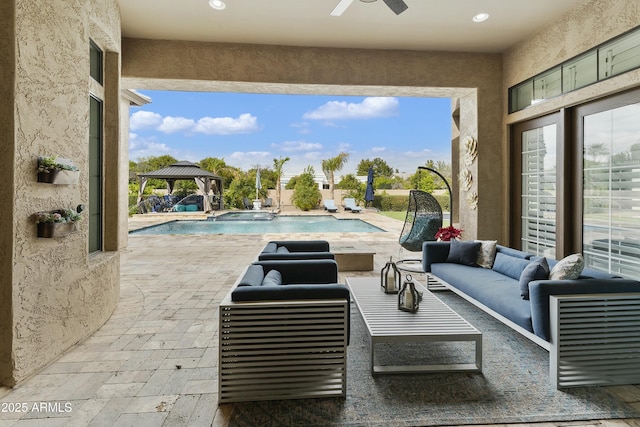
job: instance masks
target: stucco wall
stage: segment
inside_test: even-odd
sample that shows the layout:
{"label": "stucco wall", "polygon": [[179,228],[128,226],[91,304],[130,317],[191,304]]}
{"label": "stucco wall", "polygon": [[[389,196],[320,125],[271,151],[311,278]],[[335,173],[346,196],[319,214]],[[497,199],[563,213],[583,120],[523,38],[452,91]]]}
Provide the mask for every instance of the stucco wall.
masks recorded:
{"label": "stucco wall", "polygon": [[[502,201],[495,189],[502,187],[501,158],[492,153],[500,152],[502,103],[500,94],[502,79],[502,62],[501,55],[437,52],[397,51],[315,48],[129,39],[123,39],[122,69],[123,87],[135,89],[157,89],[243,92],[396,96],[440,96],[465,99],[460,120],[462,136],[470,135],[479,140],[478,173],[485,180],[478,180],[476,189],[482,203],[493,208]],[[500,219],[494,215],[479,215],[477,211],[468,211],[459,218],[468,238],[483,237],[501,239]],[[454,195],[454,204],[466,198],[466,194]],[[464,202],[460,208],[466,209]]]}
{"label": "stucco wall", "polygon": [[[92,256],[88,254],[88,220],[81,221],[78,232],[62,238],[37,239],[33,212],[88,205],[89,38],[96,38],[109,50],[119,51],[120,37],[119,11],[115,0],[71,0],[64,3],[15,0],[15,42],[8,46],[2,45],[2,68],[15,69],[15,93],[9,97],[12,107],[9,115],[2,114],[2,129],[15,129],[13,138],[2,140],[0,151],[10,153],[2,160],[14,158],[12,162],[3,166],[2,170],[13,172],[9,180],[3,179],[4,183],[14,181],[13,227],[4,227],[0,232],[3,251],[11,254],[12,274],[3,275],[2,292],[11,291],[9,324],[1,322],[0,343],[0,379],[4,385],[12,385],[38,370],[99,327],[113,311],[119,295],[119,253],[115,251]],[[79,185],[53,185],[36,182],[36,168],[38,155],[56,155],[73,160],[80,170]],[[105,144],[118,143],[112,138],[105,138]],[[6,303],[3,298],[1,316],[6,312]],[[118,75],[109,84],[119,86]],[[2,85],[3,101],[7,94]],[[7,2],[3,2],[3,18]],[[6,284],[3,277],[10,277]]]}

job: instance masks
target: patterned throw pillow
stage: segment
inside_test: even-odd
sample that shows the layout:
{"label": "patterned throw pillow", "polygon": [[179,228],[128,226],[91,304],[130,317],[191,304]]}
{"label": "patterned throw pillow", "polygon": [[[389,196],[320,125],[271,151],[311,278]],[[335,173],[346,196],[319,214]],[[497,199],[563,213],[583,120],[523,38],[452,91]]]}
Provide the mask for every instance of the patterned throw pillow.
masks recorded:
{"label": "patterned throw pillow", "polygon": [[559,261],[551,270],[549,276],[549,280],[570,280],[578,278],[584,267],[584,260],[582,254],[572,254]]}
{"label": "patterned throw pillow", "polygon": [[480,242],[481,246],[478,252],[477,265],[484,268],[491,269],[495,260],[496,252],[497,240],[476,240],[476,242]]}

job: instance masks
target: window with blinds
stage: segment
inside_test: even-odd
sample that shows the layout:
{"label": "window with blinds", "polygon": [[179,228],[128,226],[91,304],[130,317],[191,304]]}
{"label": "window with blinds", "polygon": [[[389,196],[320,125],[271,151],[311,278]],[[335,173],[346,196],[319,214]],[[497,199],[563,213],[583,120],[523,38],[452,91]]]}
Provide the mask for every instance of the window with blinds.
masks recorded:
{"label": "window with blinds", "polygon": [[625,277],[640,279],[640,120],[640,104],[633,104],[593,114],[584,116],[583,167],[583,249],[586,266],[605,271],[619,274]]}
{"label": "window with blinds", "polygon": [[521,250],[542,256],[555,257],[556,235],[556,151],[557,125],[553,124],[522,132],[522,151],[521,194],[522,199],[521,234]]}

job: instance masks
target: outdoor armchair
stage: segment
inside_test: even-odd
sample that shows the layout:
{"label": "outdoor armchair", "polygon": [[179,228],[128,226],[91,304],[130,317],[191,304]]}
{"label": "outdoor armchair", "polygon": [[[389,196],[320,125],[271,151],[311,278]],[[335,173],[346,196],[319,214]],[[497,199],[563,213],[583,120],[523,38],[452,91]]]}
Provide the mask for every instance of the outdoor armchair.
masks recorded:
{"label": "outdoor armchair", "polygon": [[258,256],[258,261],[269,260],[283,260],[306,259],[335,259],[334,255],[330,251],[330,247],[328,242],[324,240],[284,240],[280,241],[269,241]]}

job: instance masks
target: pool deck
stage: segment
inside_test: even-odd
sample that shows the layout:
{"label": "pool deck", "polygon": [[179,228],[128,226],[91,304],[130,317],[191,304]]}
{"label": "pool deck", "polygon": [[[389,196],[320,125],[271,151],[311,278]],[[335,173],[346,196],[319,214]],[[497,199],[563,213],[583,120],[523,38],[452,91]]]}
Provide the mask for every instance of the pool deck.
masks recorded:
{"label": "pool deck", "polygon": [[[217,405],[218,305],[246,265],[252,262],[267,241],[284,237],[280,234],[245,235],[130,235],[127,248],[121,254],[120,300],[111,318],[92,335],[69,350],[48,366],[13,389],[0,389],[0,402],[59,402],[70,405],[71,411],[0,413],[0,426],[190,426],[227,426],[234,405]],[[367,247],[375,249],[374,271],[339,273],[342,283],[346,277],[376,277],[390,256],[398,259],[400,248],[397,242],[403,222],[367,210],[359,214],[339,212],[336,217],[359,218],[388,231],[377,233],[319,233],[287,234],[286,239],[325,239],[335,246]],[[141,215],[129,219],[129,228],[134,229],[177,218],[204,219],[203,215],[181,214]],[[640,388],[632,386],[611,387],[621,401],[640,402]],[[638,426],[635,420],[611,420],[587,424],[603,426]],[[571,425],[567,423],[540,423],[540,427]],[[323,210],[308,213],[323,214]]]}

